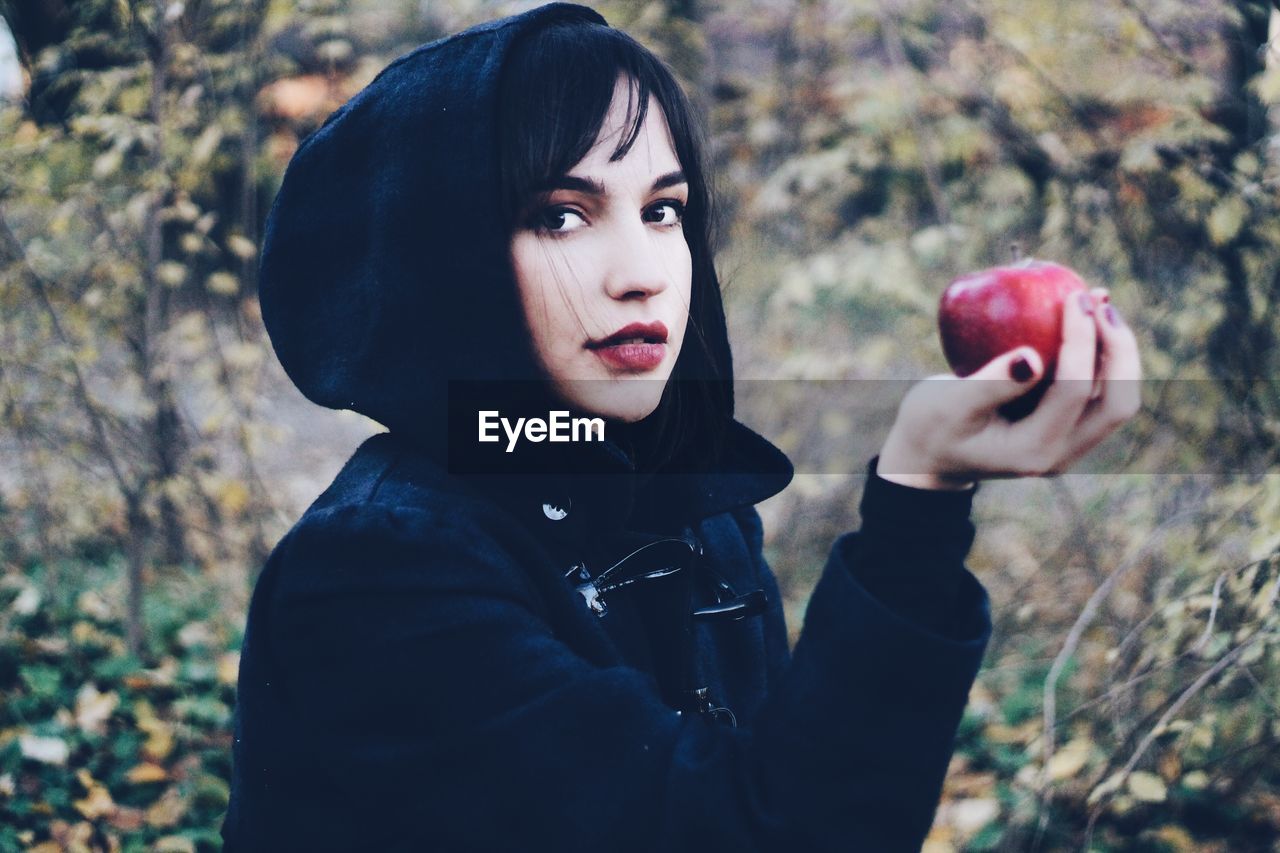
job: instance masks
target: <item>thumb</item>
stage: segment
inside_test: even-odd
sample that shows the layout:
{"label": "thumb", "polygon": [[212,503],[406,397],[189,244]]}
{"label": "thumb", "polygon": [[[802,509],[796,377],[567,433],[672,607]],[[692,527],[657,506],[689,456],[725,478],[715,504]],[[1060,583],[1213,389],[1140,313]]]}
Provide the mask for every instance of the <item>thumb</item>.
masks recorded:
{"label": "thumb", "polygon": [[1022,346],[998,356],[974,373],[964,378],[964,382],[975,382],[976,395],[991,407],[995,407],[1018,398],[1034,386],[1043,374],[1044,366],[1039,354],[1032,346]]}

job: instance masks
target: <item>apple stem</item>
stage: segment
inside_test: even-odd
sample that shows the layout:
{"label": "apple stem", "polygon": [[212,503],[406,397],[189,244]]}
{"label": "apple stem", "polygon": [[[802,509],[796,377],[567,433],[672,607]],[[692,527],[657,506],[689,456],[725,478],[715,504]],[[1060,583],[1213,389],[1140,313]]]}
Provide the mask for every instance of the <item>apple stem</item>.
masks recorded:
{"label": "apple stem", "polygon": [[1020,242],[1014,241],[1009,244],[1010,260],[1015,263],[1022,259],[1023,256]]}

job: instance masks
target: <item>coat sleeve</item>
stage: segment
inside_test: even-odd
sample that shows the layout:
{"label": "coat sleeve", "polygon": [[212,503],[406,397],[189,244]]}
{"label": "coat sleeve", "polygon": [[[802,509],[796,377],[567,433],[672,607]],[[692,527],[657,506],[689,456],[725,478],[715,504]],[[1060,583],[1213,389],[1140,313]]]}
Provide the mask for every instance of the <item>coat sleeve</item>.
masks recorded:
{"label": "coat sleeve", "polygon": [[[341,786],[352,814],[362,814],[413,850],[516,849],[650,851],[905,851],[918,849],[931,821],[956,728],[989,631],[985,592],[966,572],[959,597],[970,632],[947,637],[923,628],[877,602],[855,579],[856,535],[839,539],[811,599],[800,640],[750,727],[727,728],[666,707],[652,678],[636,669],[580,656],[552,628],[517,560],[481,537],[464,536],[417,509],[340,507],[291,534],[278,561],[269,632],[270,653],[281,693],[296,711],[294,738],[319,745],[325,784]],[[767,573],[757,539],[747,532],[759,570]]]}

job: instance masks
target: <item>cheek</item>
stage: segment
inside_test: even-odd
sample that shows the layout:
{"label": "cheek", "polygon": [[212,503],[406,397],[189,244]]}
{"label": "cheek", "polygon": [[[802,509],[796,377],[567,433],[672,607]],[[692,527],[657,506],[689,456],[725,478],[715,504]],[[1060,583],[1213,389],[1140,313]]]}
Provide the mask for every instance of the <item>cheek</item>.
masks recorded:
{"label": "cheek", "polygon": [[516,284],[527,323],[536,338],[556,314],[555,302],[558,298],[558,293],[554,280],[553,259],[542,249],[531,242],[516,241],[512,255]]}
{"label": "cheek", "polygon": [[687,244],[682,240],[673,260],[674,277],[673,282],[679,294],[681,304],[686,310],[681,322],[687,322],[688,311],[691,307],[692,281],[692,260]]}

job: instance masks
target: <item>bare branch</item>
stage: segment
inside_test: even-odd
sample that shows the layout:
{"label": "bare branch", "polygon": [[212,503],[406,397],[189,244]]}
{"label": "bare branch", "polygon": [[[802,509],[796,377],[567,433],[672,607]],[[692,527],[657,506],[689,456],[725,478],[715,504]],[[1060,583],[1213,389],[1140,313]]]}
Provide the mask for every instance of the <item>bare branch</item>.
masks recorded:
{"label": "bare branch", "polygon": [[[908,112],[909,118],[919,148],[922,169],[938,223],[945,226],[950,222],[951,216],[934,147],[933,136],[927,133],[917,105],[911,101]],[[909,88],[906,78],[908,72],[904,44],[895,16],[896,10],[889,10],[882,5],[880,9],[882,42],[893,69],[900,96],[907,100]]]}
{"label": "bare branch", "polygon": [[0,211],[0,244],[5,252],[18,262],[25,273],[25,278],[42,309],[48,317],[56,338],[67,352],[67,360],[73,376],[75,396],[80,407],[89,419],[96,448],[106,463],[121,494],[127,497],[132,493],[133,489],[125,472],[112,449],[102,413],[89,391],[81,369],[74,356],[75,348],[63,327],[60,318],[49,297],[48,289],[43,279],[31,266],[21,243],[12,232],[4,215]]}

